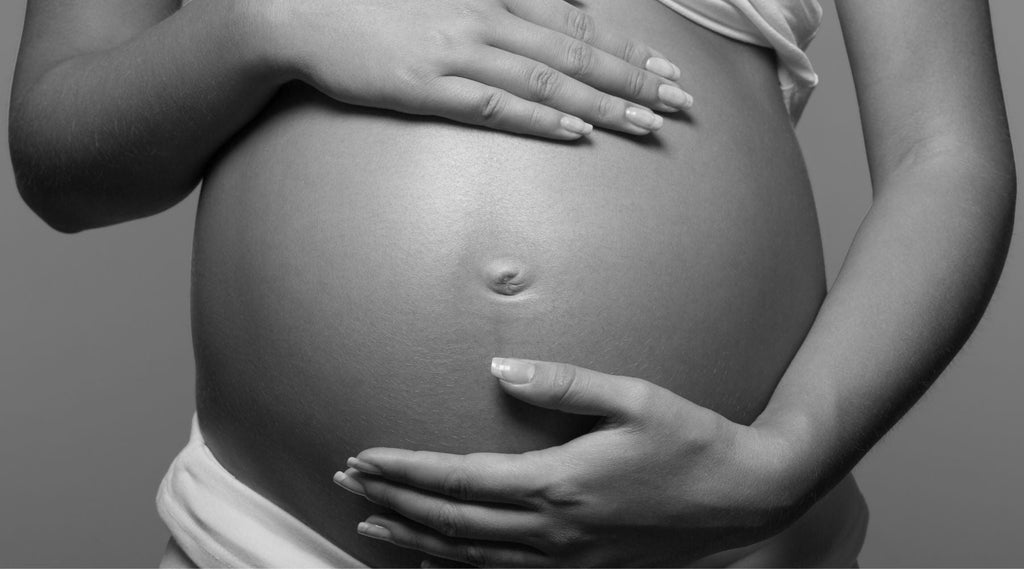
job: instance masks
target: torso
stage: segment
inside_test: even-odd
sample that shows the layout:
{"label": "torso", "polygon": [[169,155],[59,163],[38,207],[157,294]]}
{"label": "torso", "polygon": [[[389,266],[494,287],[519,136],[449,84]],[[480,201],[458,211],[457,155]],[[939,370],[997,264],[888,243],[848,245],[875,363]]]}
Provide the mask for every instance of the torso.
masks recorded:
{"label": "torso", "polygon": [[[515,356],[562,362],[650,380],[738,422],[749,423],[761,411],[808,329],[825,294],[822,254],[810,184],[779,93],[772,53],[709,33],[656,3],[592,2],[585,5],[602,22],[615,22],[621,33],[643,39],[683,65],[683,83],[698,101],[689,120],[668,120],[660,134],[640,139],[601,132],[580,144],[557,143],[339,104],[300,84],[287,85],[264,113],[223,152],[206,177],[198,213],[193,280],[193,321],[198,373],[198,413],[208,445],[235,476],[368,564],[418,565],[420,556],[356,535],[354,526],[377,508],[333,486],[330,475],[364,447],[387,446],[461,453],[477,451],[516,452],[559,444],[588,430],[592,420],[528,407],[502,395],[487,371],[491,356]],[[521,272],[526,286],[510,296],[493,284],[506,267]]]}

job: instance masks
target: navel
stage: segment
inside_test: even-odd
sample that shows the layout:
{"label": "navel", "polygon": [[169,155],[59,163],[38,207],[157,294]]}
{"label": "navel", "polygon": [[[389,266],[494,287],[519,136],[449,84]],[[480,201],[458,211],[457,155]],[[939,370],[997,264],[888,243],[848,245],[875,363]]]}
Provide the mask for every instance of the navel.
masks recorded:
{"label": "navel", "polygon": [[502,258],[488,263],[483,267],[482,275],[487,287],[495,293],[506,296],[513,296],[522,292],[532,283],[532,279],[524,263],[511,258]]}

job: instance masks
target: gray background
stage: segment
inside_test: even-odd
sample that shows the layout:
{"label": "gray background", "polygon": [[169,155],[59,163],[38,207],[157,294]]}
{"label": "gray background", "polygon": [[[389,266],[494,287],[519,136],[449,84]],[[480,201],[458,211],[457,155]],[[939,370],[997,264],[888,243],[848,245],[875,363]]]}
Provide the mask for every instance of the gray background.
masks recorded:
{"label": "gray background", "polygon": [[[153,498],[164,469],[185,441],[193,406],[193,368],[188,307],[190,251],[196,195],[160,216],[68,237],[50,230],[27,209],[15,191],[5,136],[0,144],[0,492],[0,566],[144,566],[156,563],[168,535],[155,513]],[[1024,482],[1024,375],[1018,359],[1022,346],[1024,264],[1018,230],[1001,284],[976,334],[928,395],[860,464],[856,472],[871,505],[872,519],[861,566],[1023,566]],[[851,80],[832,0],[821,0],[827,16],[809,53],[822,79],[798,130],[814,184],[831,282],[870,200],[868,177]],[[1019,63],[1024,50],[1024,1],[992,0],[993,20],[1018,163],[1024,165],[1024,69]],[[24,10],[24,1],[0,1],[0,97],[6,110]],[[0,131],[7,132],[7,111],[2,112]]]}

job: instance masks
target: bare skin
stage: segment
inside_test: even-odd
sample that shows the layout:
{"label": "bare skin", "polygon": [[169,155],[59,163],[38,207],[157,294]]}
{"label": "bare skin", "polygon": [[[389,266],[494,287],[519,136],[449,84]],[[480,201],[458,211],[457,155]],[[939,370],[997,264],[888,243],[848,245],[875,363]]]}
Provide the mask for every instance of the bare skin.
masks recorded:
{"label": "bare skin", "polygon": [[[396,449],[370,449],[358,454],[338,481],[376,503],[388,504],[397,514],[370,517],[359,529],[364,535],[471,565],[596,565],[640,562],[667,565],[699,554],[705,544],[776,532],[842,477],[918,399],[962,345],[981,316],[999,276],[1010,241],[1016,195],[1016,177],[993,48],[987,6],[978,2],[889,1],[838,3],[855,78],[873,183],[874,203],[853,244],[836,283],[764,411],[749,425],[728,421],[643,381],[560,364],[532,362],[536,383],[500,383],[505,393],[540,406],[604,418],[596,430],[565,445],[523,455],[417,453]],[[718,525],[692,544],[661,540],[662,546],[617,529],[623,519],[675,520],[681,536],[692,523]],[[677,435],[672,456],[634,440],[638,431]],[[526,512],[515,519],[493,502],[527,503]],[[677,432],[657,419],[682,415],[694,421]],[[717,487],[722,479],[728,488],[759,488],[744,501]],[[613,447],[618,460],[610,464],[593,461]],[[623,491],[616,482],[635,479],[643,490]],[[724,512],[727,522],[707,522]]]}
{"label": "bare skin", "polygon": [[[280,95],[245,73],[203,86],[143,76],[136,98],[169,91],[187,102],[142,129],[169,150],[213,132],[198,148],[118,171],[120,192],[67,200],[68,179],[95,179],[111,149],[65,167],[66,179],[34,184],[48,168],[31,162],[56,142],[33,123],[60,125],[58,109],[78,117],[83,102],[103,103],[103,85],[68,105],[55,95],[81,71],[123,77],[131,45],[183,61],[168,45],[203,21],[158,26],[168,5],[135,20],[136,40],[110,34],[126,47],[105,53],[52,56],[23,72],[12,125],[23,193],[52,224],[70,231],[145,215],[174,202],[220,148],[203,196],[198,231],[197,315],[200,417],[216,456],[240,478],[340,545],[377,564],[417,563],[424,553],[474,563],[531,564],[539,558],[499,557],[524,545],[513,525],[489,538],[499,546],[467,548],[461,537],[404,522],[423,501],[394,501],[395,512],[370,519],[393,533],[389,544],[355,535],[355,516],[386,512],[358,497],[333,495],[328,476],[349,455],[371,446],[401,447],[410,441],[445,452],[441,471],[458,471],[462,454],[485,448],[502,454],[482,457],[494,477],[526,450],[548,447],[528,484],[545,485],[559,472],[588,493],[564,495],[536,518],[543,532],[529,544],[545,563],[612,563],[620,559],[679,565],[715,549],[746,544],[784,529],[846,475],[859,456],[908,408],[969,333],[998,278],[1012,222],[1015,179],[984,9],[950,2],[902,2],[875,13],[851,3],[842,7],[865,121],[876,200],[834,290],[825,300],[813,206],[786,116],[773,92],[771,54],[725,40],[680,19],[620,13],[621,30],[663,37],[668,58],[688,57],[680,82],[707,106],[694,105],[691,122],[668,122],[650,145],[606,135],[589,146],[565,147],[340,105],[307,87],[294,85]],[[598,381],[617,394],[608,405],[579,398],[581,408],[630,418],[600,432],[612,438],[641,423],[681,436],[669,449],[641,437],[632,461],[602,469],[558,470],[571,450],[583,466],[609,449],[583,442],[594,421],[511,404],[504,391],[536,404],[546,395],[480,383],[491,355],[521,355],[584,366],[576,390]],[[645,543],[642,557],[622,542],[609,549],[593,538],[626,508],[647,504],[645,514],[687,532],[697,499],[710,495],[724,516],[702,529],[691,550],[670,539]],[[697,488],[719,468],[745,463],[724,492],[671,496],[657,483],[624,492],[615,490],[634,465],[683,477],[670,487]],[[359,455],[392,478],[350,473],[374,501],[430,483],[401,477],[380,452]],[[498,303],[493,279],[518,262],[537,277],[523,291],[538,302]],[[154,194],[128,191],[156,168],[180,174]],[[454,172],[474,172],[455,193],[443,163],[423,158],[454,147]],[[82,128],[80,141],[107,139],[126,144],[138,139],[106,132],[102,122]],[[641,418],[620,406],[656,398]],[[633,133],[624,106],[611,126]],[[254,84],[265,89],[247,105],[237,104]],[[582,502],[616,505],[600,511],[567,507]],[[550,315],[545,328],[516,314]],[[485,487],[492,479],[467,477],[467,488]],[[224,69],[206,68],[197,78],[224,77]],[[766,488],[754,504],[742,488]],[[73,16],[48,34],[75,29]],[[451,289],[451,304],[428,293]],[[757,312],[767,296],[779,311]],[[397,150],[379,169],[363,168]],[[638,223],[623,223],[622,211],[633,211]],[[110,105],[108,116],[123,116],[123,105]],[[615,3],[593,2],[598,10],[615,10]],[[373,252],[422,253],[381,258]],[[597,159],[573,170],[582,154]],[[621,202],[624,189],[643,200]],[[30,108],[35,100],[56,118]],[[727,352],[737,343],[759,349]],[[766,463],[766,444],[779,451]],[[49,208],[72,203],[72,213]],[[666,179],[682,183],[666,193]],[[765,516],[765,505],[785,515]]]}
{"label": "bare skin", "polygon": [[[537,409],[510,399],[494,384],[487,367],[493,353],[575,362],[593,369],[645,378],[736,421],[749,424],[761,411],[808,329],[824,294],[823,264],[813,202],[770,52],[723,38],[648,2],[645,9],[611,1],[587,3],[599,21],[621,21],[625,35],[643,34],[668,54],[687,59],[684,84],[694,84],[696,103],[688,119],[670,120],[648,141],[593,133],[588,144],[566,145],[335,104],[304,85],[289,86],[224,152],[206,177],[197,220],[193,298],[199,420],[208,444],[220,462],[242,480],[363,561],[383,565],[418,564],[418,554],[356,534],[357,522],[387,510],[335,488],[330,476],[346,458],[370,446],[400,446],[450,453],[531,451],[564,443],[591,430],[596,419]],[[808,522],[840,533],[862,503],[852,481],[830,507]]]}
{"label": "bare skin", "polygon": [[680,70],[644,44],[610,31],[590,35],[584,14],[561,2],[550,0],[451,0],[436,4],[416,4],[420,12],[372,1],[195,2],[178,11],[179,0],[64,1],[34,0],[29,3],[12,93],[10,133],[13,162],[22,198],[52,227],[69,233],[158,213],[185,197],[195,187],[215,152],[262,108],[282,85],[295,79],[310,83],[335,100],[410,113],[440,116],[465,123],[562,140],[578,139],[597,126],[636,135],[648,134],[662,123],[651,111],[675,112],[693,103],[674,81]]}

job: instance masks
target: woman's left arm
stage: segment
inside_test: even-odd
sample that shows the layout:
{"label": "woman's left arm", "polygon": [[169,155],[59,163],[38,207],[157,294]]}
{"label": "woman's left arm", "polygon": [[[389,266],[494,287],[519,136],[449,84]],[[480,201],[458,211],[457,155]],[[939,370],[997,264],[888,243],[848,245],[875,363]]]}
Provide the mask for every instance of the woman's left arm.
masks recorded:
{"label": "woman's left arm", "polygon": [[837,483],[925,392],[967,339],[981,317],[1001,273],[1011,236],[1016,195],[1016,177],[986,2],[962,0],[836,0],[857,89],[872,181],[873,201],[817,318],[763,413],[751,426],[738,425],[649,383],[637,379],[607,376],[568,366],[533,362],[534,383],[501,383],[506,392],[536,404],[606,417],[595,431],[559,447],[520,455],[442,455],[385,449],[364,450],[340,482],[403,515],[376,517],[362,530],[432,554],[477,565],[674,564],[716,550],[752,542],[782,529]]}
{"label": "woman's left arm", "polygon": [[836,483],[915,403],[957,353],[978,323],[999,279],[1011,239],[1016,198],[1016,173],[994,48],[987,2],[960,0],[890,0],[883,2],[839,0],[837,4],[854,75],[872,180],[873,202],[814,324],[755,426],[782,432],[800,454],[790,479],[806,496],[817,496]]}

